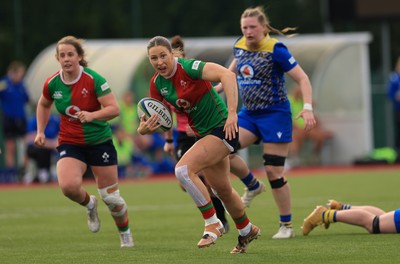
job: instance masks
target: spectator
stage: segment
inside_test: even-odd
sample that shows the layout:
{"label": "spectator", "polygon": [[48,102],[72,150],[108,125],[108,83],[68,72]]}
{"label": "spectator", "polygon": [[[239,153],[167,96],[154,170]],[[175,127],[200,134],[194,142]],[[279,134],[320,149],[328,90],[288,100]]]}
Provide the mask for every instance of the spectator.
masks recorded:
{"label": "spectator", "polygon": [[30,100],[26,87],[23,81],[26,72],[26,68],[25,64],[19,61],[12,61],[8,67],[7,71],[7,75],[0,80],[0,102],[2,113],[3,135],[5,139],[5,174],[7,179],[11,181],[16,181],[17,179],[18,167],[16,158],[17,154],[17,142],[25,136],[26,132],[26,115],[25,106]]}
{"label": "spectator", "polygon": [[[126,137],[125,140],[129,139],[133,142],[132,145],[133,150],[131,160],[132,167],[127,164],[125,169],[119,164],[120,173],[130,173],[130,168],[134,169],[133,176],[147,176],[151,174],[172,173],[174,168],[173,161],[163,152],[163,148],[165,141],[161,133],[157,133],[150,135],[141,135],[137,133],[137,129],[139,121],[137,114],[137,106],[134,94],[130,89],[124,92],[122,99],[119,101],[120,109],[120,115],[113,124],[121,127],[124,131]],[[120,135],[122,137],[122,131]]]}
{"label": "spectator", "polygon": [[[287,169],[293,167],[301,165],[300,153],[304,143],[308,139],[312,141],[313,145],[313,152],[311,157],[312,163],[316,164],[320,163],[321,153],[322,148],[325,142],[333,137],[333,133],[323,128],[317,117],[314,115],[316,122],[315,127],[311,130],[306,131],[304,128],[305,127],[303,119],[297,116],[303,109],[304,104],[302,98],[302,93],[300,87],[296,85],[292,90],[289,95],[289,99],[291,107],[292,116],[293,122],[293,126],[292,141],[289,148],[289,157],[287,161],[286,167]],[[312,106],[315,108],[315,105]]]}
{"label": "spectator", "polygon": [[387,94],[389,98],[393,103],[395,120],[395,145],[397,152],[400,152],[400,56],[399,56],[396,63],[394,71],[391,73],[389,81],[388,86]]}
{"label": "spectator", "polygon": [[29,184],[35,181],[42,183],[46,183],[50,182],[52,177],[51,172],[52,158],[56,152],[56,148],[58,143],[58,138],[60,122],[58,117],[52,114],[51,114],[48,122],[44,132],[47,140],[44,147],[39,147],[34,144],[34,140],[37,132],[37,121],[36,116],[31,117],[28,121],[27,128],[27,133],[25,137],[25,142],[27,146],[26,154],[25,167],[26,172],[23,178],[23,183]]}
{"label": "spectator", "polygon": [[121,180],[121,178],[126,178],[130,167],[131,167],[131,162],[134,151],[135,148],[132,140],[123,128],[119,125],[114,125],[113,128],[113,142],[117,152],[118,158],[118,176]]}
{"label": "spectator", "polygon": [[121,127],[126,133],[133,140],[134,136],[137,135],[137,129],[139,121],[138,122],[137,113],[137,105],[135,102],[135,97],[133,92],[129,90],[128,90],[123,93],[123,94],[122,98],[119,103],[120,107],[120,116],[111,122],[114,123],[118,122]]}
{"label": "spectator", "polygon": [[[174,162],[172,158],[168,154],[164,152],[163,148],[165,144],[165,138],[161,132],[156,132],[150,135],[137,135],[136,138],[135,143],[138,148],[140,152],[135,153],[133,158],[134,166],[145,169],[146,170],[142,170],[145,174],[145,175],[150,173],[154,174],[173,173],[174,171]],[[146,168],[151,169],[149,171],[144,168]]]}

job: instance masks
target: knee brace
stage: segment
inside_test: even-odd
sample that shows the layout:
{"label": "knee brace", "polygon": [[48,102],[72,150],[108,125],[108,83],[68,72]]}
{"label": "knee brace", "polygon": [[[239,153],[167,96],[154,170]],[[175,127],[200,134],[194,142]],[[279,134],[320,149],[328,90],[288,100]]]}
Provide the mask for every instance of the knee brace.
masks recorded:
{"label": "knee brace", "polygon": [[[103,200],[108,207],[112,215],[118,217],[124,215],[127,210],[127,206],[125,201],[124,200],[120,195],[120,193],[116,183],[110,186],[100,189],[98,189],[98,191]],[[118,206],[122,206],[122,209],[118,211],[112,211]]]}
{"label": "knee brace", "polygon": [[379,220],[379,216],[375,216],[375,218],[373,220],[372,229],[372,233],[374,234],[378,234],[380,233]]}
{"label": "knee brace", "polygon": [[270,185],[272,189],[278,189],[282,187],[286,184],[287,184],[287,181],[283,178],[285,177],[280,177],[279,179],[271,181],[269,181]]}
{"label": "knee brace", "polygon": [[197,187],[190,178],[189,175],[187,165],[183,165],[185,166],[176,167],[175,169],[175,173],[176,177],[187,192],[191,197],[196,204],[198,206],[202,206],[208,203],[208,201]]}
{"label": "knee brace", "polygon": [[274,155],[268,154],[264,154],[263,157],[264,161],[264,165],[279,166],[284,166],[286,157]]}

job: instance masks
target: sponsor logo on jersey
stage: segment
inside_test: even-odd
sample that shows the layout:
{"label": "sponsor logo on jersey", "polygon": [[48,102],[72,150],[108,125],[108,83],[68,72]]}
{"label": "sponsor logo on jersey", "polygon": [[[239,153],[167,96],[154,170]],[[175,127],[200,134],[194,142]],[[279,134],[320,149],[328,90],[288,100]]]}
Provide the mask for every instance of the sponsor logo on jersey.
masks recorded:
{"label": "sponsor logo on jersey", "polygon": [[179,99],[176,100],[176,104],[181,110],[183,110],[181,109],[186,110],[190,108],[190,102],[184,99],[177,98]]}
{"label": "sponsor logo on jersey", "polygon": [[75,114],[80,111],[80,108],[78,106],[72,105],[70,106],[68,106],[65,111],[65,114],[75,119],[78,119],[78,116]]}
{"label": "sponsor logo on jersey", "polygon": [[253,78],[254,74],[254,71],[252,66],[248,65],[245,65],[240,68],[240,72],[243,77],[243,78],[248,79]]}
{"label": "sponsor logo on jersey", "polygon": [[195,60],[192,66],[193,71],[194,70],[198,70],[199,66],[201,61],[196,60],[196,62]]}
{"label": "sponsor logo on jersey", "polygon": [[63,98],[62,97],[62,91],[56,91],[52,94],[54,95],[52,96],[54,100],[59,99]]}
{"label": "sponsor logo on jersey", "polygon": [[161,96],[162,95],[164,96],[167,95],[168,93],[167,87],[164,87],[160,89]]}
{"label": "sponsor logo on jersey", "polygon": [[110,88],[109,84],[106,82],[105,83],[101,85],[101,90],[104,91]]}
{"label": "sponsor logo on jersey", "polygon": [[280,132],[277,132],[278,139],[279,138],[281,138],[283,133],[279,131]]}

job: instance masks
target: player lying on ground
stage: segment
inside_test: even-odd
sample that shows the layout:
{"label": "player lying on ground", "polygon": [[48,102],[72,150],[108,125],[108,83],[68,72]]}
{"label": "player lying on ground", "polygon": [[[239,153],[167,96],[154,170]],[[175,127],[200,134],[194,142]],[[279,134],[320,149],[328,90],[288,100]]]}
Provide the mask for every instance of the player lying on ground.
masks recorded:
{"label": "player lying on ground", "polygon": [[381,233],[400,233],[400,208],[389,212],[386,212],[377,207],[368,205],[364,206],[353,206],[349,204],[345,204],[334,200],[328,200],[327,207],[323,206],[317,206],[315,210],[305,219],[302,227],[303,235],[308,235],[317,225],[324,225],[325,229],[329,228],[330,223],[340,222],[363,227],[370,233],[376,234]]}

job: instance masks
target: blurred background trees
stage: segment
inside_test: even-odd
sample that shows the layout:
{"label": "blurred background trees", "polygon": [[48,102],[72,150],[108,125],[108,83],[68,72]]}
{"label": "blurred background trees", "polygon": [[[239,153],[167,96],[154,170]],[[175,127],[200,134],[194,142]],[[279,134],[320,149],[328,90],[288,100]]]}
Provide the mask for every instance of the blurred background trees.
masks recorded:
{"label": "blurred background trees", "polygon": [[[0,2],[0,71],[4,73],[8,63],[13,59],[22,59],[28,66],[39,52],[66,34],[70,34],[87,39],[144,38],[150,38],[157,35],[171,36],[177,34],[187,37],[228,36],[240,35],[239,21],[241,13],[246,7],[260,5],[264,6],[270,18],[272,25],[279,29],[288,26],[297,26],[299,34],[366,31],[373,33],[373,40],[370,46],[372,74],[373,78],[383,80],[387,78],[385,71],[390,70],[396,58],[400,53],[400,1],[396,0],[268,0],[261,1],[253,0],[224,0],[214,1],[210,0],[194,1],[176,0],[167,2],[159,0],[144,1],[140,0],[73,0],[62,2],[46,0],[31,1],[27,0],[9,0]],[[389,61],[382,61],[382,48],[388,48]],[[375,12],[365,11],[365,6]],[[378,3],[381,8],[376,8],[374,2]]]}

